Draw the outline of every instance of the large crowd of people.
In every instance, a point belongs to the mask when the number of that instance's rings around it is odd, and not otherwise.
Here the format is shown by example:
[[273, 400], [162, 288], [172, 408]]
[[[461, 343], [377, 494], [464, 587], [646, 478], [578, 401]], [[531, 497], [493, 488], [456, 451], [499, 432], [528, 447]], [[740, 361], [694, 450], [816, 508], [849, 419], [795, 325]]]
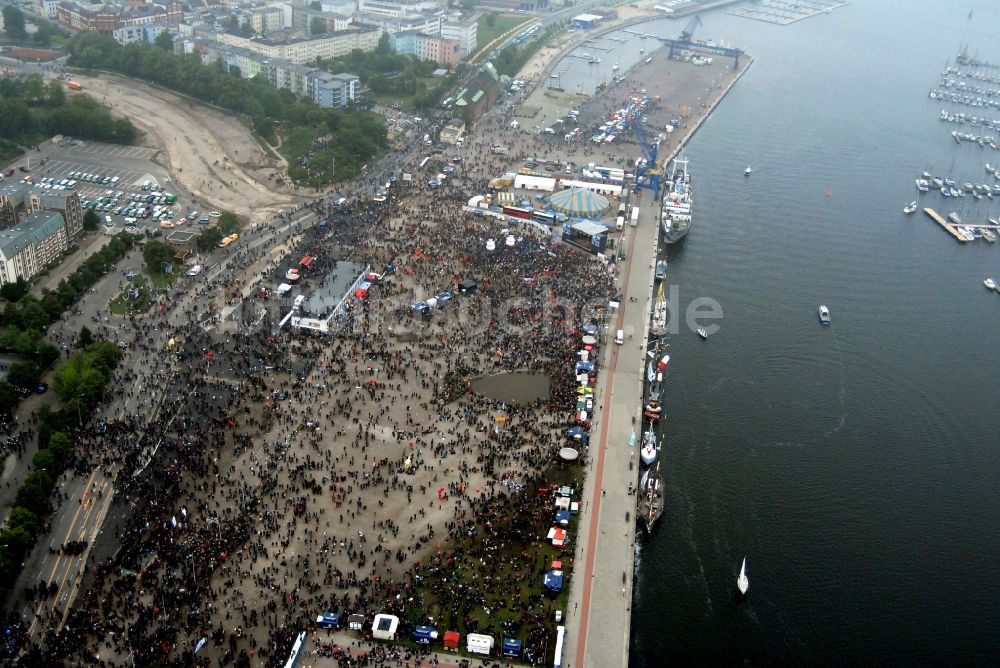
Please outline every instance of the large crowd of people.
[[[463, 211], [464, 197], [489, 166], [468, 165], [469, 177], [433, 193], [397, 184], [386, 203], [359, 202], [340, 209], [319, 201], [328, 225], [309, 230], [290, 221], [283, 231], [227, 253], [226, 266], [186, 302], [179, 294], [154, 316], [132, 316], [123, 328], [102, 322], [95, 331], [138, 346], [117, 387], [138, 411], [153, 409], [149, 382], [164, 396], [151, 420], [130, 416], [81, 435], [78, 469], [121, 466], [116, 486], [114, 550], [96, 550], [87, 584], [60, 630], [63, 609], [46, 582], [37, 583], [33, 595], [49, 604], [39, 621], [46, 629], [30, 655], [39, 665], [59, 659], [113, 665], [281, 664], [294, 638], [320, 611], [396, 612], [406, 619], [421, 619], [411, 598], [427, 585], [412, 576], [430, 566], [438, 579], [430, 589], [452, 605], [441, 613], [463, 631], [510, 632], [509, 622], [489, 629], [473, 609], [499, 597], [532, 620], [543, 616], [541, 595], [525, 600], [503, 592], [504, 583], [483, 577], [477, 592], [462, 578], [448, 583], [446, 553], [477, 528], [498, 526], [522, 512], [548, 522], [530, 496], [543, 483], [574, 419], [576, 356], [582, 324], [600, 322], [614, 286], [607, 267], [531, 225], [510, 226]], [[236, 320], [204, 319], [210, 310], [245, 299], [262, 300], [259, 290], [306, 253], [318, 258], [314, 272], [333, 271], [339, 258], [368, 263], [384, 275], [364, 299], [355, 300], [329, 337], [274, 329], [272, 320], [253, 329]], [[551, 389], [546, 399], [526, 401], [471, 392], [471, 379], [514, 370], [547, 375]], [[497, 548], [526, 538], [521, 523], [487, 535], [473, 555], [484, 560]], [[455, 296], [422, 315], [413, 313], [409, 303], [447, 291]], [[531, 631], [528, 642], [543, 647], [546, 632]], [[457, 284], [474, 278], [477, 288], [461, 295]], [[523, 565], [533, 577], [540, 574], [540, 562]], [[505, 240], [514, 240], [487, 251], [487, 239]], [[166, 336], [176, 342], [164, 352]]]

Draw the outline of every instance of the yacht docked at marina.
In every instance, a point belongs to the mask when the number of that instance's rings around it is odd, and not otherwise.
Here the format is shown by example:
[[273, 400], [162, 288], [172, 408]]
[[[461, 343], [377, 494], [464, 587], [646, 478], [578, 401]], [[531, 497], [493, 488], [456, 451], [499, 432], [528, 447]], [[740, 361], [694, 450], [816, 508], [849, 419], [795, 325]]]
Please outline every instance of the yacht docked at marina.
[[688, 234], [692, 221], [692, 198], [690, 178], [688, 170], [688, 160], [681, 155], [674, 159], [670, 176], [670, 191], [664, 195], [661, 207], [661, 225], [666, 244], [673, 244], [678, 242]]

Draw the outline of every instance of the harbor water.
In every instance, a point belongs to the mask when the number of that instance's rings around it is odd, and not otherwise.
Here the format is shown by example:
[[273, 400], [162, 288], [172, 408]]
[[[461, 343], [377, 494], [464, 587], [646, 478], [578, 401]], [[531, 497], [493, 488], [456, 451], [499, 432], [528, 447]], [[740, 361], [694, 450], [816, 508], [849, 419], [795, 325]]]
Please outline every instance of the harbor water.
[[[1000, 5], [986, 0], [940, 3], [929, 0], [863, 0], [783, 28], [710, 11], [695, 36], [726, 41], [754, 53], [755, 63], [686, 148], [695, 188], [695, 224], [683, 244], [670, 248], [669, 282], [679, 288], [681, 307], [702, 296], [722, 305], [721, 329], [705, 342], [685, 327], [672, 337], [665, 426], [666, 513], [654, 532], [638, 549], [630, 665], [987, 665], [1000, 658], [1000, 528], [1000, 296], [982, 287], [987, 275], [1000, 280], [1000, 244], [958, 244], [924, 214], [903, 215], [903, 204], [919, 198], [913, 181], [923, 170], [962, 181], [989, 182], [983, 163], [1000, 163], [1000, 151], [951, 140], [952, 126], [937, 120], [944, 104], [927, 97], [964, 43], [981, 58], [1000, 63]], [[920, 205], [959, 211], [978, 222], [1000, 214], [1000, 200], [950, 202], [930, 192], [919, 197]], [[658, 20], [639, 29], [665, 36], [678, 35], [686, 20]], [[734, 600], [735, 580], [745, 556], [750, 587], [746, 600]], [[829, 305], [833, 325], [822, 328], [816, 319], [818, 304]], [[954, 108], [993, 118], [1000, 113]]]

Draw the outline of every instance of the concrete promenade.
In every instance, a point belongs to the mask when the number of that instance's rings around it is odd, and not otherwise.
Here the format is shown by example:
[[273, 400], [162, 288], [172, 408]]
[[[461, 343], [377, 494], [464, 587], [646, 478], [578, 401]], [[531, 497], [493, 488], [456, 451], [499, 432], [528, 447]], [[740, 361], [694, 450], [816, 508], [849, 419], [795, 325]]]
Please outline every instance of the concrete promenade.
[[[588, 499], [581, 512], [575, 556], [576, 565], [567, 611], [567, 636], [561, 668], [611, 668], [628, 665], [636, 523], [636, 496], [626, 494], [630, 481], [637, 486], [639, 459], [629, 443], [634, 428], [637, 442], [641, 441], [641, 412], [647, 336], [659, 226], [659, 205], [645, 189], [640, 199], [632, 198], [632, 202], [641, 208], [638, 228], [626, 227], [626, 262], [618, 277], [622, 304], [605, 334], [599, 386], [596, 395], [589, 467], [583, 498]], [[753, 61], [749, 57], [724, 87], [717, 88], [702, 109], [697, 109], [690, 128], [668, 155], [665, 165], [679, 152]], [[617, 347], [613, 342], [617, 328], [625, 331], [625, 343]]]
[[[638, 228], [626, 228], [626, 263], [620, 275], [621, 306], [609, 325], [601, 365], [603, 369], [591, 446], [590, 467], [584, 498], [589, 500], [578, 529], [577, 563], [584, 567], [577, 569], [569, 602], [564, 666], [610, 667], [627, 665], [628, 660], [636, 519], [636, 496], [627, 494], [629, 483], [637, 480], [638, 456], [629, 443], [634, 428], [637, 441], [641, 438], [641, 404], [646, 332], [651, 297], [658, 222], [651, 194], [647, 190], [640, 201], [633, 198], [641, 213]], [[617, 328], [624, 331], [626, 341], [620, 346], [613, 343]]]

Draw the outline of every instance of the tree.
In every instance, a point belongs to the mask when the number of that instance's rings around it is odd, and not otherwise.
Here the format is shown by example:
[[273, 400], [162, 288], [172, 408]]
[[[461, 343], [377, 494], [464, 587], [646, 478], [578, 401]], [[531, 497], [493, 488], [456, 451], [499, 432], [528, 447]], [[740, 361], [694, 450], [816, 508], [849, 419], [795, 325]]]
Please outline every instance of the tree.
[[486, 15], [485, 19], [485, 23], [487, 27], [492, 28], [495, 26], [497, 17], [496, 14], [491, 12]]
[[241, 224], [238, 217], [231, 212], [225, 211], [219, 216], [217, 226], [222, 232], [222, 233], [227, 235], [239, 231]]
[[49, 497], [54, 486], [54, 477], [47, 471], [37, 470], [27, 476], [18, 491], [15, 498], [15, 505], [24, 507], [34, 512], [38, 515], [43, 515], [48, 513], [50, 509]]
[[0, 287], [0, 297], [10, 302], [17, 302], [30, 291], [30, 285], [20, 276], [15, 283], [6, 283]]
[[41, 371], [38, 366], [30, 362], [18, 362], [10, 365], [7, 377], [8, 382], [16, 388], [22, 388], [32, 390], [39, 382]]
[[[14, 527], [4, 531], [0, 536], [0, 540], [5, 545], [9, 547], [11, 553], [23, 555], [34, 543], [34, 536], [23, 527]], [[46, 507], [49, 502], [46, 497], [45, 501]], [[31, 511], [25, 508], [25, 510]]]
[[76, 346], [79, 348], [86, 348], [94, 342], [94, 338], [92, 333], [87, 326], [82, 326], [79, 334], [77, 338]]
[[218, 226], [212, 226], [202, 232], [197, 239], [196, 245], [199, 251], [205, 252], [210, 251], [216, 247], [221, 242], [223, 235]]
[[60, 431], [52, 434], [49, 440], [48, 449], [52, 451], [57, 460], [61, 462], [67, 462], [74, 452], [75, 444], [71, 436], [64, 432]]
[[11, 39], [18, 40], [24, 40], [27, 36], [24, 14], [20, 8], [10, 5], [3, 7], [2, 13], [5, 32]]
[[100, 224], [100, 217], [93, 209], [87, 209], [83, 217], [83, 229], [86, 231], [97, 231]]
[[[35, 534], [39, 527], [39, 520], [37, 515], [29, 509], [22, 507], [13, 507], [10, 511], [7, 520], [7, 526], [12, 529], [17, 528], [22, 528], [30, 534]], [[47, 450], [43, 450], [39, 452], [47, 452]]]
[[172, 34], [167, 31], [163, 31], [158, 34], [154, 40], [154, 45], [164, 51], [172, 53], [174, 40]]
[[32, 458], [32, 464], [36, 470], [41, 470], [54, 471], [55, 457], [53, 452], [46, 448], [42, 448]]
[[60, 107], [66, 103], [66, 94], [61, 82], [57, 79], [53, 79], [46, 85], [45, 104], [50, 107]]
[[59, 30], [55, 25], [48, 21], [39, 17], [35, 17], [34, 22], [37, 28], [33, 38], [35, 43], [42, 46], [46, 46], [51, 45], [52, 37], [59, 34]]
[[325, 34], [327, 31], [326, 21], [320, 17], [313, 17], [310, 21], [310, 33], [313, 35]]
[[147, 269], [150, 273], [159, 274], [163, 273], [164, 264], [172, 264], [174, 260], [174, 254], [170, 247], [163, 243], [158, 241], [148, 241], [143, 248], [143, 257], [146, 263]]
[[21, 397], [15, 390], [13, 386], [6, 380], [0, 380], [0, 414], [5, 415], [11, 415], [15, 407], [19, 404]]

